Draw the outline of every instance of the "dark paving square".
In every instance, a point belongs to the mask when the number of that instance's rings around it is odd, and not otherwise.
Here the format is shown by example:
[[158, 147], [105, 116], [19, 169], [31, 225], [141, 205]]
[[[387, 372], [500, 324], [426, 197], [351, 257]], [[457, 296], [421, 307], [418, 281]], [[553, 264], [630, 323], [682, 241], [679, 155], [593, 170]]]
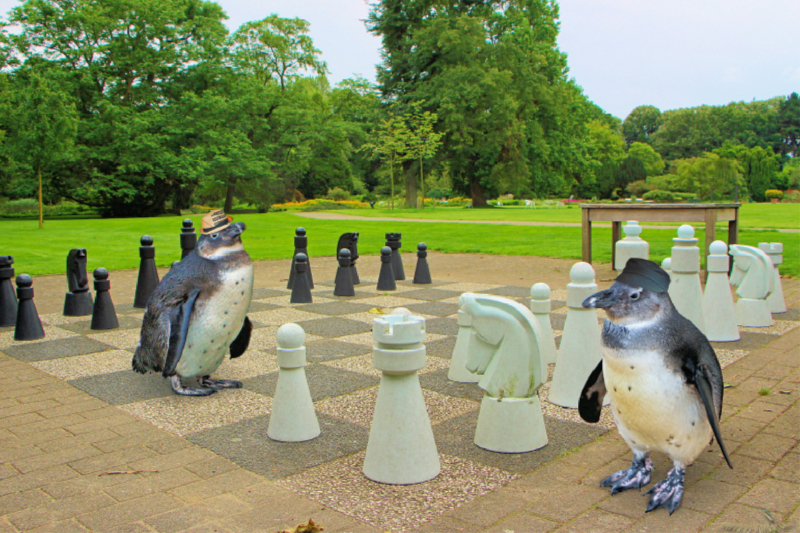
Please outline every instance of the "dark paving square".
[[407, 277], [407, 279], [399, 281], [395, 281], [399, 288], [400, 286], [408, 288], [423, 288], [436, 287], [451, 284], [454, 282], [432, 280], [431, 284], [414, 284], [413, 280], [416, 267], [416, 263], [415, 263], [410, 271], [404, 271]]
[[159, 373], [140, 374], [131, 370], [74, 379], [69, 381], [69, 383], [94, 397], [113, 405], [121, 405], [168, 396], [175, 394], [171, 389], [169, 381]]
[[355, 285], [354, 296], [337, 296], [333, 294], [333, 290], [326, 290], [317, 292], [312, 290], [312, 297], [318, 296], [322, 298], [333, 299], [341, 302], [345, 302], [362, 299], [372, 298], [376, 297], [376, 293], [367, 292], [358, 290], [358, 285]]
[[11, 325], [13, 326], [6, 326], [0, 327], [0, 333], [4, 332], [13, 331], [15, 330], [15, 326]]
[[[89, 320], [67, 324], [63, 324], [56, 327], [84, 335], [103, 333], [107, 331], [116, 331], [114, 330], [93, 330], [90, 328], [91, 322], [91, 318]], [[140, 329], [142, 325], [142, 320], [141, 318], [122, 315], [118, 315], [119, 330], [132, 329]]]
[[281, 290], [265, 288], [258, 288], [253, 290], [252, 300], [255, 300], [267, 298], [277, 297], [284, 296], [290, 294], [290, 290]]
[[753, 351], [764, 346], [769, 343], [781, 337], [776, 334], [768, 334], [756, 333], [744, 331], [740, 331], [741, 340], [733, 342], [712, 342], [711, 344], [714, 349], [735, 350]]
[[448, 303], [436, 301], [432, 301], [424, 303], [412, 304], [405, 307], [413, 312], [411, 313], [444, 317], [456, 314], [458, 311], [458, 305], [454, 303]]
[[433, 341], [425, 342], [426, 350], [426, 354], [429, 356], [434, 356], [442, 358], [450, 359], [454, 350], [456, 341], [456, 337], [447, 337], [449, 338], [440, 339]]
[[514, 298], [525, 298], [530, 299], [530, 288], [515, 286], [503, 286], [484, 291], [482, 293]]
[[322, 414], [317, 412], [321, 433], [319, 437], [305, 442], [291, 443], [273, 441], [267, 435], [269, 416], [262, 416], [193, 434], [187, 437], [191, 442], [208, 449], [230, 460], [243, 468], [271, 479], [282, 478], [360, 451], [366, 448], [369, 430], [346, 421]]
[[567, 303], [566, 300], [551, 300], [551, 310], [559, 309], [560, 308], [566, 306]]
[[460, 296], [462, 292], [444, 289], [428, 288], [420, 289], [405, 291], [397, 295], [406, 298], [433, 301], [456, 297]]
[[563, 330], [566, 319], [566, 314], [554, 313], [550, 313], [550, 320], [552, 329], [557, 330]]
[[455, 318], [435, 318], [426, 320], [426, 330], [428, 333], [444, 335], [458, 335], [458, 326]]
[[477, 383], [463, 383], [451, 381], [447, 377], [449, 369], [443, 369], [430, 373], [424, 374], [419, 376], [420, 382], [423, 388], [445, 394], [450, 396], [464, 398], [475, 401], [480, 402], [484, 395], [484, 391], [478, 387]]
[[787, 308], [787, 313], [780, 313], [772, 314], [773, 319], [775, 320], [796, 321], [800, 321], [800, 309], [796, 308]]
[[[352, 356], [367, 354], [372, 352], [372, 348], [369, 346], [341, 341], [332, 339], [320, 340], [322, 341], [311, 342], [306, 344], [306, 354], [308, 362], [313, 363], [344, 358]], [[277, 348], [272, 348], [267, 352], [276, 356]]]
[[251, 301], [248, 313], [252, 313], [265, 311], [269, 311], [282, 308], [282, 306], [270, 303], [264, 302]]
[[8, 355], [20, 360], [29, 362], [47, 360], [82, 355], [110, 350], [115, 350], [116, 348], [92, 339], [81, 337], [70, 337], [70, 338], [13, 346], [1, 350]]
[[[145, 309], [143, 308], [137, 308], [133, 307], [133, 302], [115, 303], [115, 310], [119, 316], [120, 315], [137, 314], [144, 313]], [[113, 299], [113, 287], [111, 293]]]
[[[379, 378], [319, 364], [310, 364], [306, 369], [307, 379], [313, 402], [340, 395], [379, 384]], [[244, 388], [257, 393], [269, 396], [274, 396], [278, 377], [278, 371], [265, 375], [243, 380]]]
[[297, 309], [304, 311], [331, 316], [337, 316], [349, 314], [365, 312], [374, 307], [373, 305], [338, 300], [324, 303], [315, 303], [298, 306]]
[[599, 426], [595, 427], [545, 416], [544, 420], [549, 442], [545, 447], [532, 452], [516, 454], [498, 453], [485, 450], [474, 444], [474, 435], [480, 410], [475, 410], [432, 427], [439, 453], [457, 456], [461, 458], [515, 473], [527, 473], [544, 463], [552, 460], [564, 452], [592, 441], [607, 430]]
[[372, 325], [350, 319], [339, 317], [324, 318], [299, 322], [298, 323], [304, 330], [308, 334], [331, 338], [367, 332], [372, 330]]

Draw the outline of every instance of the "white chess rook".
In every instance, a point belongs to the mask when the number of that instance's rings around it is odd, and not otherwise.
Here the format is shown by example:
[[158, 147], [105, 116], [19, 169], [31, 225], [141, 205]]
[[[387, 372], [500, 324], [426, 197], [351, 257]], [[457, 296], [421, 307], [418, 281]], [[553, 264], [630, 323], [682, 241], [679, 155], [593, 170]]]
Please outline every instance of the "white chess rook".
[[577, 408], [580, 394], [586, 381], [602, 358], [601, 335], [596, 309], [585, 309], [581, 303], [588, 297], [597, 292], [597, 286], [594, 282], [594, 270], [588, 263], [578, 262], [570, 269], [570, 282], [567, 287], [567, 302], [568, 310], [563, 331], [555, 370], [548, 397], [549, 402], [566, 408]]
[[298, 442], [310, 440], [320, 435], [320, 429], [307, 381], [305, 370], [306, 363], [305, 332], [298, 324], [288, 323], [280, 327], [277, 333], [277, 360], [279, 368], [279, 375], [270, 415], [267, 436], [273, 440], [287, 442]]
[[557, 350], [550, 318], [551, 306], [551, 291], [548, 285], [544, 283], [537, 283], [532, 286], [531, 291], [530, 309], [540, 326], [542, 331], [542, 338], [539, 339], [539, 345], [541, 349], [540, 355], [545, 365], [555, 364], [557, 360]]
[[787, 308], [785, 303], [779, 269], [779, 265], [783, 263], [783, 243], [759, 243], [758, 248], [765, 252], [772, 261], [774, 268], [774, 291], [768, 296], [767, 300], [772, 314], [778, 314], [787, 312]]
[[699, 275], [700, 265], [700, 250], [697, 245], [698, 239], [694, 237], [694, 229], [689, 225], [682, 225], [678, 230], [678, 238], [673, 238], [674, 244], [671, 250], [671, 281], [668, 293], [678, 312], [693, 323], [701, 332], [706, 333], [703, 306], [703, 293]]
[[626, 225], [621, 228], [626, 237], [616, 242], [615, 247], [615, 261], [614, 270], [623, 270], [630, 258], [634, 258], [649, 259], [649, 244], [639, 237], [643, 230], [637, 221], [627, 221]]
[[[466, 383], [477, 383], [480, 377], [466, 369], [466, 363], [470, 339], [472, 334], [471, 331], [472, 321], [471, 316], [460, 310], [457, 313], [458, 332], [448, 372], [448, 379], [452, 381]], [[459, 298], [459, 308], [464, 302]]]
[[743, 245], [730, 245], [730, 253], [734, 258], [734, 267], [730, 280], [731, 285], [737, 286], [736, 292], [739, 297], [735, 307], [738, 326], [755, 327], [768, 327], [774, 325], [767, 300], [768, 295], [774, 290], [774, 268], [770, 259], [765, 252], [755, 247]]
[[703, 303], [705, 314], [706, 335], [709, 341], [718, 342], [728, 342], [740, 340], [740, 336], [736, 321], [736, 316], [733, 298], [728, 276], [729, 264], [728, 248], [725, 241], [713, 241], [709, 248], [710, 254], [707, 258], [707, 269], [708, 273], [703, 298]]
[[376, 318], [373, 322], [373, 338], [376, 343], [373, 349], [374, 367], [382, 372], [364, 463], [363, 472], [366, 477], [376, 482], [401, 485], [421, 483], [436, 477], [440, 471], [440, 462], [417, 372], [425, 366], [426, 352], [423, 342], [425, 338], [425, 321], [423, 317], [413, 316], [407, 309], [397, 309], [391, 314]]

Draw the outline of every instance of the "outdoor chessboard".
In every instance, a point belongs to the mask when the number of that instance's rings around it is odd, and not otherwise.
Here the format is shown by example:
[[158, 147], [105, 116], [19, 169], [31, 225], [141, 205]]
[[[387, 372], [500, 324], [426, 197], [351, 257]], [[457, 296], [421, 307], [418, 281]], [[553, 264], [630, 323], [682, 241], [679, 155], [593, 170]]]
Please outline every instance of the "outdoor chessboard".
[[[591, 441], [615, 425], [606, 407], [598, 425], [582, 423], [575, 410], [559, 408], [545, 401], [549, 383], [540, 390], [549, 442], [542, 450], [523, 454], [497, 454], [479, 448], [472, 443], [483, 391], [475, 384], [454, 383], [446, 379], [458, 329], [456, 321], [458, 295], [468, 291], [505, 296], [528, 306], [530, 287], [435, 282], [430, 285], [414, 285], [409, 281], [399, 282], [396, 292], [376, 291], [374, 279], [362, 279], [354, 297], [334, 297], [332, 284], [316, 284], [313, 304], [289, 304], [290, 290], [255, 289], [249, 315], [254, 327], [249, 348], [241, 358], [226, 361], [212, 377], [241, 380], [244, 389], [224, 390], [205, 398], [177, 396], [160, 374], [141, 375], [131, 370], [131, 356], [138, 342], [143, 310], [124, 302], [115, 302], [121, 328], [104, 332], [90, 330], [90, 317], [41, 316], [47, 336], [39, 342], [13, 342], [13, 328], [0, 328], [0, 350], [164, 430], [179, 435], [285, 487], [336, 510], [383, 529], [410, 530], [500, 486], [563, 453]], [[401, 306], [426, 319], [427, 366], [418, 372], [441, 460], [441, 475], [430, 482], [409, 486], [380, 485], [363, 477], [362, 466], [380, 375], [373, 367], [371, 325], [378, 314]], [[298, 323], [306, 331], [307, 377], [322, 432], [321, 437], [302, 443], [278, 443], [266, 437], [272, 398], [277, 382], [276, 329], [288, 322]], [[800, 325], [800, 309], [790, 309], [769, 328], [740, 328], [742, 340], [732, 343], [713, 343], [723, 367]], [[552, 286], [551, 320], [558, 344], [566, 315], [566, 289]]]

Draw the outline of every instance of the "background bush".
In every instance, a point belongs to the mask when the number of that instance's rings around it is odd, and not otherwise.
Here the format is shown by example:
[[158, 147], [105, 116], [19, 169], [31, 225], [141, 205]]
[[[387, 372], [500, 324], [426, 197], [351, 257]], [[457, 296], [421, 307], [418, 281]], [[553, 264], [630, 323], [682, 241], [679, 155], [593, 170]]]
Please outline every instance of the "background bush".
[[661, 203], [667, 203], [674, 202], [674, 197], [673, 193], [656, 189], [645, 193], [642, 197], [645, 200], [650, 200], [654, 202]]

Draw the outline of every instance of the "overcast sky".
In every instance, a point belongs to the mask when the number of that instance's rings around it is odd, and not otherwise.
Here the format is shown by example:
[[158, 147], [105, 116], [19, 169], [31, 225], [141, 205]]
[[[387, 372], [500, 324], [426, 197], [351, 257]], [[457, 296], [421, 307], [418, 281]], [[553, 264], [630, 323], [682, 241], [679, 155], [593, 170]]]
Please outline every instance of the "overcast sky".
[[[562, 0], [559, 46], [567, 54], [571, 75], [593, 101], [607, 111], [623, 119], [637, 105], [655, 105], [662, 110], [706, 104], [718, 105], [736, 101], [759, 100], [800, 91], [800, 0], [600, 0]], [[374, 82], [376, 63], [380, 61], [380, 40], [367, 32], [363, 21], [367, 16], [370, 6], [363, 0], [218, 0], [229, 17], [227, 24], [232, 31], [244, 22], [261, 19], [274, 12], [283, 17], [301, 17], [311, 22], [310, 35], [328, 65], [332, 83], [358, 74]], [[0, 9], [4, 12], [18, 3], [14, 0], [0, 0]]]

